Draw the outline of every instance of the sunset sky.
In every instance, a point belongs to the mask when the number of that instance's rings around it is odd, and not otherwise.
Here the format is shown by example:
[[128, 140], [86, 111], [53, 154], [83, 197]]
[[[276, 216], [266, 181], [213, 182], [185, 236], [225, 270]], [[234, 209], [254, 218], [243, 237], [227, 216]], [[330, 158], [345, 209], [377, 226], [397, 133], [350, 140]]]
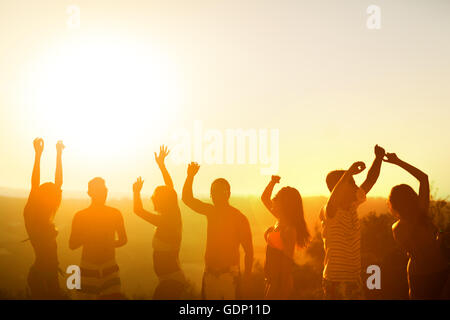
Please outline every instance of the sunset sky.
[[[194, 136], [195, 125], [201, 123], [204, 132], [212, 131], [225, 134], [226, 130], [279, 130], [279, 172], [282, 184], [297, 187], [304, 196], [328, 195], [324, 179], [329, 170], [347, 168], [354, 161], [363, 160], [369, 166], [373, 159], [373, 146], [377, 143], [428, 173], [439, 196], [450, 196], [450, 1], [380, 1], [348, 0], [344, 1], [206, 0], [175, 1], [125, 0], [116, 1], [90, 0], [0, 0], [0, 187], [24, 190], [29, 189], [33, 158], [33, 139], [39, 136], [45, 139], [41, 181], [53, 179], [57, 140], [62, 139], [66, 145], [63, 158], [64, 191], [85, 191], [89, 180], [96, 176], [104, 177], [111, 192], [131, 193], [131, 186], [137, 175], [145, 179], [144, 192], [147, 196], [162, 181], [152, 154], [162, 142], [172, 148], [181, 142], [175, 138], [180, 129]], [[261, 174], [262, 163], [252, 164], [202, 164], [194, 188], [197, 193], [207, 194], [212, 180], [218, 177], [228, 178], [234, 194], [260, 194], [271, 176]], [[406, 182], [418, 190], [418, 183], [399, 168], [385, 163], [379, 180], [372, 192], [372, 196], [387, 196], [392, 186]], [[168, 157], [167, 165], [179, 192], [185, 179], [186, 165]], [[381, 9], [381, 30], [370, 30], [366, 27], [367, 7], [376, 3]], [[67, 7], [74, 4], [80, 8], [80, 28], [69, 28]], [[365, 173], [356, 179], [362, 181]]]

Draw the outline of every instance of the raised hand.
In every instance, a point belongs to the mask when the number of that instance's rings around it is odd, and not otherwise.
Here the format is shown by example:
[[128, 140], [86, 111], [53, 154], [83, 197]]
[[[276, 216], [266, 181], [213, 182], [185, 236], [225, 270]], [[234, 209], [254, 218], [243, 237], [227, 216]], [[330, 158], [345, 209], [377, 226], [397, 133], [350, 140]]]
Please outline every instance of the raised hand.
[[140, 193], [141, 190], [143, 186], [144, 181], [143, 181], [141, 177], [139, 177], [133, 185], [133, 192], [136, 193]]
[[279, 177], [281, 176], [273, 175], [272, 174], [271, 181], [275, 183], [279, 183], [281, 178]]
[[35, 151], [36, 154], [41, 155], [43, 151], [44, 147], [44, 142], [42, 138], [38, 138], [34, 139], [33, 143]]
[[393, 164], [397, 164], [401, 161], [395, 153], [386, 153], [384, 158], [383, 161], [388, 162]]
[[348, 170], [350, 174], [355, 175], [360, 173], [365, 170], [366, 166], [365, 166], [364, 162], [356, 162], [352, 164], [352, 165]]
[[187, 174], [190, 178], [191, 177], [195, 176], [198, 172], [200, 168], [200, 167], [197, 162], [192, 162], [188, 165]]
[[58, 153], [62, 153], [62, 151], [65, 147], [65, 146], [62, 141], [63, 140], [59, 140], [56, 145], [56, 149]]
[[161, 144], [159, 154], [158, 156], [156, 152], [154, 153], [155, 157], [155, 160], [159, 166], [164, 165], [164, 161], [166, 157], [170, 152], [170, 150], [168, 150], [167, 146]]
[[385, 149], [379, 146], [380, 145], [375, 145], [374, 151], [376, 156], [376, 158], [381, 159], [383, 159], [385, 155]]

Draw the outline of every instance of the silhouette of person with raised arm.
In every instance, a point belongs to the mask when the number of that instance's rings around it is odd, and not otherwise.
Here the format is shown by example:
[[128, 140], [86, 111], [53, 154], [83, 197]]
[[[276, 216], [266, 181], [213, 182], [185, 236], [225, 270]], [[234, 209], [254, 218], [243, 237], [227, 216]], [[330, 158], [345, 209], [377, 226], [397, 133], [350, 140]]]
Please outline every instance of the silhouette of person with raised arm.
[[369, 171], [366, 179], [359, 188], [356, 184], [353, 176], [362, 172], [366, 165], [362, 162], [356, 162], [346, 171], [342, 170], [332, 171], [327, 175], [326, 182], [331, 194], [325, 207], [321, 209], [320, 216], [322, 227], [322, 237], [324, 244], [325, 254], [323, 276], [324, 299], [360, 299], [364, 298], [361, 280], [360, 223], [356, 209], [366, 200], [366, 195], [372, 188], [378, 179], [385, 150], [377, 145], [374, 147], [375, 159]]
[[304, 217], [302, 198], [297, 189], [290, 187], [283, 187], [272, 200], [271, 196], [275, 185], [280, 182], [280, 176], [272, 176], [271, 180], [265, 189], [261, 197], [262, 202], [277, 220], [276, 224], [268, 229], [265, 233], [265, 237], [267, 244], [266, 248], [265, 273], [266, 282], [265, 293], [265, 299], [290, 299], [294, 290], [293, 275], [294, 258], [295, 248], [305, 248], [310, 240], [310, 235]]
[[153, 298], [159, 300], [180, 299], [186, 284], [185, 277], [180, 266], [179, 257], [182, 235], [182, 225], [181, 214], [178, 203], [177, 195], [171, 178], [165, 166], [164, 160], [170, 152], [166, 147], [161, 145], [159, 155], [155, 154], [155, 160], [159, 167], [166, 185], [158, 186], [151, 197], [155, 210], [158, 214], [151, 213], [143, 208], [140, 192], [142, 188], [144, 181], [139, 177], [133, 186], [134, 202], [134, 211], [139, 217], [156, 226], [156, 231], [153, 238], [153, 263], [155, 272], [159, 278], [159, 283], [154, 293]]
[[248, 283], [251, 275], [253, 260], [253, 249], [252, 236], [248, 219], [238, 210], [229, 204], [230, 192], [230, 186], [227, 180], [220, 178], [215, 180], [211, 185], [210, 193], [213, 204], [206, 203], [198, 199], [193, 197], [192, 187], [194, 178], [200, 167], [197, 163], [191, 162], [188, 167], [186, 180], [183, 189], [182, 200], [187, 206], [196, 212], [206, 216], [207, 220], [207, 238], [205, 258], [205, 268], [202, 285], [202, 295], [203, 299], [224, 300], [236, 299], [239, 295], [240, 275], [240, 246], [243, 247], [245, 255], [245, 266], [243, 282]]
[[61, 187], [63, 182], [62, 165], [62, 151], [64, 147], [63, 143], [59, 140], [56, 146], [57, 154], [55, 178], [55, 183], [49, 182], [40, 184], [40, 161], [44, 146], [44, 142], [42, 138], [34, 139], [35, 159], [32, 176], [31, 189], [24, 211], [24, 220], [27, 233], [35, 254], [35, 260], [30, 269], [27, 280], [32, 299], [59, 299], [63, 298], [58, 279], [59, 265], [57, 254], [57, 246], [56, 239], [58, 232], [54, 224], [54, 218], [61, 202]]
[[122, 299], [121, 286], [121, 282], [119, 274], [119, 268], [116, 262], [115, 253], [116, 248], [123, 246], [127, 243], [127, 237], [121, 212], [114, 208], [105, 205], [108, 191], [105, 182], [102, 178], [97, 177], [88, 182], [88, 194], [91, 199], [91, 205], [86, 209], [80, 211], [75, 214], [72, 223], [72, 229], [69, 244], [70, 249], [74, 250], [78, 248], [82, 247], [82, 254], [80, 267], [81, 273], [81, 297], [85, 299]]
[[401, 248], [405, 250], [409, 257], [407, 269], [409, 289], [409, 295], [411, 299], [439, 299], [444, 288], [449, 278], [449, 267], [441, 246], [441, 240], [437, 229], [433, 224], [428, 214], [430, 201], [430, 190], [428, 177], [425, 173], [411, 165], [399, 159], [395, 153], [387, 153], [385, 161], [396, 165], [402, 168], [416, 178], [420, 182], [419, 195], [409, 185], [403, 184], [393, 187], [390, 194], [388, 203], [391, 213], [400, 220], [392, 224], [392, 229], [394, 238]]

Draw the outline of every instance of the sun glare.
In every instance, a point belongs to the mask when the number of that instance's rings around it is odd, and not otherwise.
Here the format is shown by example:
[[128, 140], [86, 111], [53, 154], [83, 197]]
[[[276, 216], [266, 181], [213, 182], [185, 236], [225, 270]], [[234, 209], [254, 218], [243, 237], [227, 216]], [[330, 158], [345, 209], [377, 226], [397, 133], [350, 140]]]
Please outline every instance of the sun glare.
[[106, 43], [94, 38], [89, 41], [72, 43], [49, 50], [39, 63], [38, 71], [33, 72], [30, 87], [34, 88], [30, 98], [31, 110], [39, 128], [45, 128], [47, 136], [62, 139], [68, 144], [81, 147], [92, 155], [94, 153], [111, 155], [111, 144], [123, 151], [136, 147], [136, 143], [144, 136], [147, 140], [156, 135], [162, 130], [177, 107], [180, 96], [176, 68], [167, 56], [152, 48], [123, 42]]

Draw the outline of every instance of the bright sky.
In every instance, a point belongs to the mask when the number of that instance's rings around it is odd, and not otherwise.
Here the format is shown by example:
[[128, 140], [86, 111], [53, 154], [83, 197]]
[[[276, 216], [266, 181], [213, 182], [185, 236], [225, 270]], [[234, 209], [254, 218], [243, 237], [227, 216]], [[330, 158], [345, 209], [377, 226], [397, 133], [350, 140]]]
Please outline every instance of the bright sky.
[[[324, 179], [329, 170], [346, 168], [354, 161], [363, 160], [368, 166], [373, 159], [373, 146], [377, 143], [427, 172], [439, 195], [450, 195], [450, 125], [450, 36], [449, 1], [379, 1], [350, 0], [344, 1], [255, 0], [239, 1], [190, 0], [186, 1], [14, 0], [0, 0], [0, 187], [28, 189], [33, 161], [32, 139], [39, 135], [46, 141], [42, 165], [42, 181], [53, 179], [56, 140], [63, 139], [67, 147], [64, 154], [64, 189], [85, 191], [89, 179], [102, 175], [112, 191], [131, 193], [131, 183], [139, 174], [145, 179], [144, 192], [149, 195], [162, 182], [152, 155], [161, 142], [173, 147], [181, 143], [174, 137], [182, 130], [190, 134], [192, 145], [199, 122], [202, 127], [202, 167], [195, 184], [196, 192], [206, 194], [214, 177], [225, 177], [230, 181], [234, 194], [259, 194], [270, 177], [260, 174], [264, 165], [258, 160], [256, 164], [207, 164], [204, 153], [213, 136], [225, 139], [226, 130], [260, 130], [279, 129], [279, 173], [282, 177], [282, 184], [297, 187], [303, 195], [328, 195]], [[393, 185], [407, 182], [417, 189], [418, 183], [400, 169], [386, 163], [372, 196], [386, 196]], [[381, 9], [381, 30], [370, 30], [366, 27], [367, 7], [376, 3]], [[167, 163], [179, 191], [185, 178], [186, 165], [172, 160]], [[68, 28], [68, 5], [80, 7], [80, 25], [78, 29]], [[192, 155], [198, 153], [198, 147], [192, 146]]]

